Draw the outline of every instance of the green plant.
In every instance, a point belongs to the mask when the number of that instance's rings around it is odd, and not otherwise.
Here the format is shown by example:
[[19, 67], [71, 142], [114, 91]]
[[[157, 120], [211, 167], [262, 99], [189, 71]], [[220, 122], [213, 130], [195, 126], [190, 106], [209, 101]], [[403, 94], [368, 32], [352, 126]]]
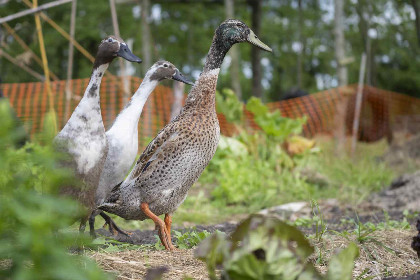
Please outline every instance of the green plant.
[[[79, 235], [74, 232], [60, 229], [67, 227], [79, 219], [82, 212], [81, 207], [74, 201], [57, 196], [59, 186], [71, 182], [73, 178], [68, 171], [58, 168], [57, 160], [61, 158], [50, 145], [42, 145], [35, 143], [30, 143], [20, 149], [15, 149], [15, 144], [19, 139], [16, 133], [11, 116], [4, 101], [0, 101], [0, 210], [0, 261], [7, 261], [8, 265], [0, 266], [0, 279], [109, 279], [107, 275], [98, 268], [94, 262], [82, 256], [72, 255], [66, 251], [71, 247], [80, 247], [89, 244], [89, 240]], [[45, 142], [51, 142], [51, 138], [44, 133], [39, 139], [44, 138]], [[45, 127], [53, 126], [47, 114]]]
[[251, 97], [246, 105], [246, 109], [254, 114], [254, 118], [255, 122], [259, 125], [266, 135], [276, 138], [277, 140], [284, 141], [289, 136], [301, 133], [303, 125], [306, 121], [306, 118], [294, 119], [282, 117], [279, 110], [277, 110], [270, 112], [267, 106], [262, 103], [260, 99], [253, 97]]
[[193, 229], [194, 230], [187, 231], [183, 233], [182, 233], [178, 231], [174, 231], [174, 232], [176, 239], [175, 245], [176, 244], [178, 248], [183, 249], [188, 249], [196, 247], [200, 242], [209, 236], [210, 236], [210, 233], [206, 230], [199, 232]]
[[243, 115], [243, 104], [237, 97], [234, 92], [230, 89], [222, 89], [222, 92], [216, 91], [216, 109], [218, 113], [222, 113], [226, 118], [227, 121], [233, 123], [238, 123], [242, 121]]
[[221, 279], [229, 279], [233, 280], [240, 279], [248, 280], [257, 279], [291, 279], [338, 279], [342, 280], [351, 279], [354, 259], [358, 256], [358, 247], [353, 243], [331, 259], [328, 274], [323, 278], [307, 260], [314, 250], [302, 233], [296, 228], [276, 218], [259, 215], [252, 215], [240, 224], [229, 239], [223, 233], [215, 233], [201, 243], [196, 251], [196, 257], [206, 262], [209, 273], [211, 279], [217, 279], [215, 271], [217, 266], [222, 266]]

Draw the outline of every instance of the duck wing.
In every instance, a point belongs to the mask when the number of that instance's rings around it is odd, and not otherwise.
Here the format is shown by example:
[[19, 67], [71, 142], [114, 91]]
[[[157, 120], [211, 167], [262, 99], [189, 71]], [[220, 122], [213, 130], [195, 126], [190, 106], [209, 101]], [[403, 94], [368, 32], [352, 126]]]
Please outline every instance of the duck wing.
[[135, 180], [144, 174], [151, 172], [158, 166], [159, 162], [165, 160], [165, 156], [173, 150], [176, 149], [179, 138], [179, 134], [176, 128], [176, 122], [173, 121], [163, 128], [157, 135], [148, 145], [141, 155], [132, 171], [127, 179], [127, 181]]

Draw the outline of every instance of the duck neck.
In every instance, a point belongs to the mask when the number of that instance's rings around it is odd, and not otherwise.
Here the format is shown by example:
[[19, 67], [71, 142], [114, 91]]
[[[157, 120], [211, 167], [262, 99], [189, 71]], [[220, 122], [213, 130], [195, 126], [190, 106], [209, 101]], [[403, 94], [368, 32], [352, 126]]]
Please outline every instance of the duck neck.
[[217, 83], [219, 71], [224, 58], [231, 46], [231, 44], [226, 42], [224, 44], [217, 30], [208, 54], [206, 60], [203, 71], [195, 85], [191, 91], [186, 101], [185, 109], [198, 107], [209, 108], [214, 108], [211, 110], [215, 111], [215, 94]]
[[218, 69], [220, 68], [226, 54], [229, 50], [231, 48], [231, 44], [230, 44], [226, 42], [224, 43], [221, 39], [217, 32], [213, 39], [213, 41], [208, 54], [206, 60], [203, 71], [203, 75], [204, 74], [213, 70]]
[[93, 68], [89, 83], [86, 89], [83, 97], [81, 102], [84, 101], [88, 101], [93, 102], [98, 104], [100, 103], [100, 99], [99, 90], [102, 78], [104, 73], [107, 69], [109, 65], [110, 64], [106, 63]]
[[148, 98], [158, 84], [158, 80], [151, 80], [150, 75], [146, 75], [141, 84], [135, 93], [125, 107], [117, 117], [115, 121], [110, 130], [115, 131], [121, 129], [125, 131], [129, 130], [135, 132], [137, 131], [138, 123], [144, 106]]

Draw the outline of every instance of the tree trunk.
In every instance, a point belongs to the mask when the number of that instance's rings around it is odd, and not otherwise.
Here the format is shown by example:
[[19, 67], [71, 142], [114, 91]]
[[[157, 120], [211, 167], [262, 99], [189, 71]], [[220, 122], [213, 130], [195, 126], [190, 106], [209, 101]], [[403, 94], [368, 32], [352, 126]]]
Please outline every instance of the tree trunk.
[[374, 65], [372, 60], [371, 43], [368, 32], [370, 27], [370, 19], [369, 21], [370, 13], [370, 4], [366, 1], [362, 0], [357, 2], [356, 8], [359, 18], [359, 29], [362, 39], [364, 45], [364, 49], [366, 54], [366, 84], [372, 85], [372, 69]]
[[343, 62], [346, 57], [345, 50], [344, 24], [344, 0], [335, 0], [334, 15], [334, 19], [335, 25], [334, 29], [335, 41], [335, 55], [337, 63], [337, 72], [338, 82], [339, 86], [343, 86], [348, 84], [348, 80], [347, 67]]
[[[141, 0], [141, 28], [142, 34], [141, 32], [142, 40], [142, 57], [143, 63], [142, 61], [143, 76], [144, 76], [152, 64], [151, 41], [150, 27], [148, 22], [149, 18], [150, 0]], [[146, 136], [153, 136], [152, 121], [153, 116], [152, 115], [152, 101], [155, 97], [151, 96], [148, 101], [145, 105], [143, 127]]]
[[303, 28], [303, 17], [302, 4], [302, 0], [298, 0], [298, 34], [299, 48], [297, 56], [297, 87], [302, 90], [302, 71], [303, 65], [302, 67], [303, 61], [303, 36], [302, 32]]
[[419, 8], [420, 10], [420, 4], [419, 6], [418, 0], [411, 0], [412, 4], [415, 14], [415, 18], [416, 30], [419, 47], [420, 47], [420, 13]]
[[173, 96], [174, 98], [173, 103], [171, 109], [171, 120], [173, 120], [180, 112], [182, 108], [183, 99], [183, 95], [185, 88], [185, 84], [181, 82], [175, 81], [174, 80], [173, 89]]
[[[344, 0], [336, 0], [334, 8], [334, 19], [335, 27], [334, 25], [335, 47], [335, 54], [337, 65], [337, 69], [338, 85], [341, 87], [348, 85], [348, 79], [347, 68], [344, 62], [346, 57], [345, 50], [344, 23]], [[344, 151], [346, 139], [346, 114], [348, 103], [348, 97], [346, 94], [345, 89], [342, 88], [340, 94], [340, 99], [337, 103], [336, 108], [336, 113], [334, 121], [334, 134], [336, 142], [336, 154], [340, 154]]]
[[[121, 80], [121, 85], [123, 93], [122, 104], [124, 108], [125, 105], [128, 101], [130, 93], [130, 87], [128, 78], [126, 74], [126, 69], [125, 64], [122, 58], [119, 58], [120, 72]], [[118, 20], [116, 8], [115, 4], [115, 0], [109, 0], [110, 4], [111, 14], [114, 33], [116, 36], [121, 37], [120, 34]], [[114, 108], [112, 108], [109, 112], [113, 112]]]
[[[231, 77], [232, 87], [239, 100], [243, 99], [242, 98], [242, 94], [240, 82], [240, 65], [239, 54], [237, 46], [233, 46], [230, 51], [231, 63]], [[225, 0], [225, 6], [226, 18], [230, 19], [234, 18], [234, 0]]]
[[148, 23], [149, 15], [150, 4], [150, 0], [141, 0], [141, 13], [142, 47], [142, 61], [143, 75], [145, 74], [152, 64], [151, 41], [151, 37], [150, 28]]
[[[260, 54], [260, 49], [256, 47], [251, 47], [251, 54], [252, 72], [253, 76], [252, 87], [252, 95], [261, 98], [262, 96], [262, 87], [261, 83], [262, 75], [261, 71]], [[261, 34], [260, 30], [261, 24], [261, 1], [257, 0], [250, 0], [249, 3], [252, 9], [252, 29], [257, 36]]]

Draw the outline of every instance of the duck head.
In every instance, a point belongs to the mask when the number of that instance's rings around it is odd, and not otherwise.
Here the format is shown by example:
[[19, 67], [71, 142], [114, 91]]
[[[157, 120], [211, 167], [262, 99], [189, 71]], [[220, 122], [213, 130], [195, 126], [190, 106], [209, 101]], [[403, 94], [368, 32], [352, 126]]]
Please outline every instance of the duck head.
[[118, 56], [123, 58], [131, 62], [136, 62], [141, 64], [142, 60], [133, 54], [126, 44], [122, 39], [115, 36], [111, 35], [101, 41], [101, 44], [99, 45], [97, 54], [95, 59], [94, 68], [98, 67], [100, 65], [112, 62], [112, 60]]
[[246, 24], [241, 21], [233, 19], [228, 19], [220, 24], [220, 26], [216, 29], [212, 44], [209, 51], [204, 67], [203, 72], [207, 72], [216, 69], [220, 68], [224, 58], [226, 54], [233, 45], [237, 43], [247, 42], [252, 44], [263, 50], [271, 52], [272, 51], [269, 47], [259, 40], [257, 36], [254, 33]]
[[185, 83], [185, 84], [194, 85], [194, 83], [192, 82], [187, 78], [171, 63], [167, 61], [162, 60], [157, 62], [150, 68], [150, 69], [146, 75], [150, 74], [149, 75], [150, 80], [154, 80], [161, 81], [165, 79], [171, 79]]
[[228, 19], [219, 26], [216, 31], [216, 37], [226, 48], [230, 48], [233, 45], [237, 43], [246, 42], [250, 43], [265, 51], [272, 52], [272, 49], [262, 42], [255, 34], [246, 24], [241, 21], [234, 19]]

